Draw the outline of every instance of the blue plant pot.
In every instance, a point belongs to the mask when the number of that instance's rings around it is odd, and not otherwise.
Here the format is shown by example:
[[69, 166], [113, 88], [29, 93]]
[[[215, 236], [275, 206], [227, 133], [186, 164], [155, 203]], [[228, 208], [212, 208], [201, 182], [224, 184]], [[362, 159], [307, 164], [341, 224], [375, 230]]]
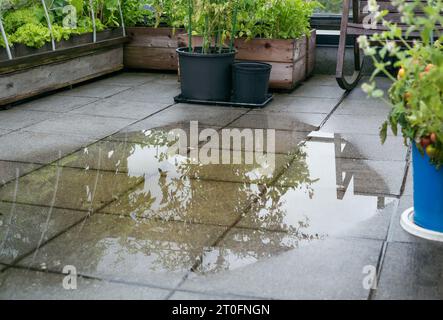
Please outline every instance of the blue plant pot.
[[425, 154], [423, 156], [413, 142], [413, 171], [414, 193], [414, 222], [419, 226], [426, 229], [439, 232], [443, 232], [443, 168], [438, 169], [430, 162], [430, 158]]

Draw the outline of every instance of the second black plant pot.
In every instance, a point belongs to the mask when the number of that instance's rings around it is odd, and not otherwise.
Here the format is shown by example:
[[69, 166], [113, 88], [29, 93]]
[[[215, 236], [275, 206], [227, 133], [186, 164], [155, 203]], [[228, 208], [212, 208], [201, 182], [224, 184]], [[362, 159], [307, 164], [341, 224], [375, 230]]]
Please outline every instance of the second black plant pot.
[[233, 64], [233, 89], [234, 93], [233, 97], [233, 101], [239, 103], [243, 103], [260, 104], [265, 102], [268, 97], [268, 93], [270, 74], [272, 67], [270, 64], [257, 62], [238, 62]]
[[231, 99], [232, 77], [232, 65], [234, 62], [236, 51], [232, 51], [225, 49], [220, 53], [202, 53], [202, 47], [196, 47], [193, 52], [189, 52], [188, 47], [178, 48], [177, 51], [179, 58], [181, 86], [182, 96], [187, 99], [194, 100], [217, 101], [228, 101]]

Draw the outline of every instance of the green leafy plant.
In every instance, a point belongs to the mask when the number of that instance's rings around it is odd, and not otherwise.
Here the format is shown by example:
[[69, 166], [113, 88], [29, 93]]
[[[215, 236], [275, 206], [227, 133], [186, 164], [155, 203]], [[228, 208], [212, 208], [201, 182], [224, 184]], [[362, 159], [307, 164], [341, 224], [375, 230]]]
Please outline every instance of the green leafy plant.
[[[372, 97], [385, 99], [383, 91], [376, 88], [374, 77], [383, 72], [393, 83], [389, 90], [388, 98], [393, 107], [386, 122], [382, 126], [380, 133], [383, 143], [386, 139], [389, 126], [397, 136], [399, 126], [406, 141], [413, 141], [422, 153], [426, 152], [434, 164], [439, 168], [443, 163], [443, 48], [442, 44], [443, 36], [439, 36], [438, 29], [443, 23], [443, 16], [439, 13], [443, 11], [443, 0], [430, 0], [426, 3], [418, 0], [411, 2], [400, 0], [393, 1], [402, 16], [402, 21], [408, 25], [405, 35], [397, 24], [385, 20], [386, 10], [380, 11], [376, 0], [370, 0], [369, 9], [380, 23], [387, 29], [370, 37], [362, 36], [357, 40], [367, 56], [371, 57], [375, 66], [375, 70], [369, 83], [364, 84], [362, 88]], [[396, 61], [393, 66], [399, 69], [396, 78], [388, 70], [392, 65], [392, 57]], [[420, 10], [425, 15], [416, 15]]]
[[14, 43], [18, 43], [23, 44], [29, 47], [40, 48], [44, 46], [47, 42], [51, 41], [51, 36], [48, 28], [40, 24], [27, 23], [27, 24], [20, 26], [14, 34], [10, 37], [13, 44]]
[[242, 0], [240, 3], [238, 36], [242, 37], [245, 36], [249, 38], [295, 39], [309, 33], [310, 29], [310, 19], [315, 9], [321, 7], [320, 3], [316, 1], [304, 0]]

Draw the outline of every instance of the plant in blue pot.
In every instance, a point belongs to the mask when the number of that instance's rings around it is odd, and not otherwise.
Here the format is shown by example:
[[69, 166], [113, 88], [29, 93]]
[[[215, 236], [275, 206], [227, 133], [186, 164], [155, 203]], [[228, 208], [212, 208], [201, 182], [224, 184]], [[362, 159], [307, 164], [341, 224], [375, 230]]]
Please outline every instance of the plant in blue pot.
[[[384, 99], [393, 106], [386, 122], [382, 125], [380, 133], [383, 143], [386, 139], [389, 128], [396, 135], [400, 132], [407, 143], [412, 145], [413, 176], [414, 186], [414, 208], [404, 213], [402, 220], [402, 226], [411, 233], [428, 239], [443, 240], [443, 47], [441, 43], [443, 36], [441, 28], [443, 24], [443, 4], [442, 0], [415, 1], [393, 0], [392, 2], [401, 16], [401, 23], [387, 22], [384, 18], [389, 12], [381, 9], [375, 0], [369, 0], [368, 4], [373, 20], [373, 25], [378, 25], [378, 31], [369, 37], [362, 36], [358, 39], [360, 47], [373, 62], [376, 69], [368, 83], [363, 84], [362, 89], [372, 97]], [[376, 87], [374, 77], [381, 73], [385, 74], [392, 82], [387, 98], [384, 97], [384, 92]]]

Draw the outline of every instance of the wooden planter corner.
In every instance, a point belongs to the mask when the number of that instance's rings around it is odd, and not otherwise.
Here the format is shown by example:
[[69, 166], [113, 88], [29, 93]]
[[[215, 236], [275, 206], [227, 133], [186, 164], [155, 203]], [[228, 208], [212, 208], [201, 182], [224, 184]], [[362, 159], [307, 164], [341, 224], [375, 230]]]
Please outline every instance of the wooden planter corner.
[[126, 29], [130, 39], [129, 43], [125, 45], [124, 52], [124, 65], [128, 68], [154, 70], [177, 71], [178, 67], [178, 62], [176, 52], [178, 45], [177, 35], [185, 31], [181, 29], [165, 28], [139, 27], [134, 27]]
[[[316, 30], [312, 30], [309, 36], [304, 36], [299, 39], [290, 39], [286, 40], [280, 39], [236, 39], [235, 43], [235, 47], [238, 51], [236, 56], [236, 60], [241, 61], [256, 61], [268, 63], [272, 65], [272, 69], [270, 79], [270, 88], [275, 89], [292, 90], [301, 82], [311, 75], [314, 69], [315, 64]], [[178, 37], [178, 47], [188, 46], [188, 38], [186, 34], [180, 34]], [[193, 46], [201, 45], [201, 37], [193, 37]]]
[[46, 92], [51, 91], [84, 81], [123, 69], [123, 45], [128, 39], [124, 37], [106, 40], [95, 43], [84, 44], [64, 49], [37, 54], [5, 61], [0, 63], [0, 106], [10, 104]]

